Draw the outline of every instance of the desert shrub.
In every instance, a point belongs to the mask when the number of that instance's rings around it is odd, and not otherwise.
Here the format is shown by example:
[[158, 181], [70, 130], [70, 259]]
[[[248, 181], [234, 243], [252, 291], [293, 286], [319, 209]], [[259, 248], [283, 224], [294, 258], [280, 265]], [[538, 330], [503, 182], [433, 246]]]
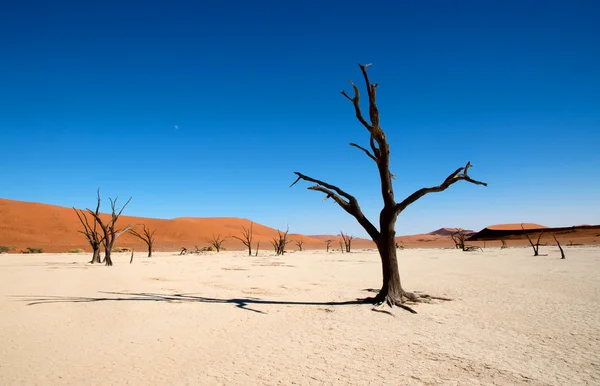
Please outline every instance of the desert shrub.
[[112, 252], [130, 252], [131, 250], [131, 248], [123, 247], [113, 247], [112, 250]]
[[69, 253], [81, 253], [85, 252], [84, 250], [80, 248], [75, 248], [77, 249], [72, 249], [66, 252]]
[[6, 246], [0, 246], [0, 253], [7, 253], [14, 250], [15, 248], [16, 247]]
[[31, 253], [42, 253], [44, 252], [43, 248], [34, 248], [28, 247], [27, 250]]

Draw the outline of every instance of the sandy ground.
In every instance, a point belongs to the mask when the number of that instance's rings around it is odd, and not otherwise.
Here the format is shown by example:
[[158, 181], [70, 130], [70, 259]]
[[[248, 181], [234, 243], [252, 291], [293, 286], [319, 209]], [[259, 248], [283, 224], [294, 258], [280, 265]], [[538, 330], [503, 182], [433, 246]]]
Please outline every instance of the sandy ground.
[[372, 250], [348, 254], [309, 251], [292, 253], [283, 257], [268, 256], [248, 257], [242, 251], [183, 257], [164, 252], [149, 260], [138, 255], [131, 266], [128, 254], [119, 254], [113, 267], [86, 265], [87, 254], [0, 255], [0, 385], [154, 385], [291, 385], [349, 385], [494, 384], [567, 385], [600, 384], [600, 247], [567, 247], [567, 260], [561, 260], [555, 247], [547, 247], [543, 252], [550, 256], [533, 257], [530, 248], [486, 249], [482, 252], [428, 249], [399, 251], [404, 287], [451, 297], [456, 301], [415, 306], [417, 316], [396, 308], [388, 312], [374, 312], [371, 306], [352, 301], [370, 294], [366, 289], [377, 287], [380, 281], [379, 257]]

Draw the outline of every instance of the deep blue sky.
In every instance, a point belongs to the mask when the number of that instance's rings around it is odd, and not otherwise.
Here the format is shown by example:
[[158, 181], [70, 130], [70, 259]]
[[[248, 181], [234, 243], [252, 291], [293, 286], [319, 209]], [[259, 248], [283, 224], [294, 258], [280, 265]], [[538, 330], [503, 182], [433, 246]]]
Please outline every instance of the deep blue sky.
[[362, 80], [356, 63], [374, 63], [369, 69], [372, 81], [377, 83], [381, 122], [391, 146], [397, 200], [421, 187], [440, 184], [451, 171], [471, 160], [471, 176], [489, 182], [488, 188], [458, 182], [444, 193], [428, 195], [407, 209], [398, 220], [398, 234], [428, 232], [444, 225], [478, 229], [493, 223], [535, 222], [554, 227], [600, 222], [600, 1], [346, 1], [201, 1], [4, 2], [0, 14], [0, 113], [1, 170], [0, 197], [78, 207], [93, 206], [97, 186], [104, 196], [134, 197], [125, 214], [152, 217], [245, 217], [270, 226], [307, 234], [345, 231], [364, 236], [359, 224], [331, 201], [322, 202], [322, 194], [305, 190], [306, 182], [289, 188], [295, 170], [337, 185], [357, 196], [365, 212], [376, 222], [381, 203], [375, 165], [348, 142], [368, 145], [368, 134], [354, 118], [351, 104], [338, 93], [349, 88], [346, 79]]

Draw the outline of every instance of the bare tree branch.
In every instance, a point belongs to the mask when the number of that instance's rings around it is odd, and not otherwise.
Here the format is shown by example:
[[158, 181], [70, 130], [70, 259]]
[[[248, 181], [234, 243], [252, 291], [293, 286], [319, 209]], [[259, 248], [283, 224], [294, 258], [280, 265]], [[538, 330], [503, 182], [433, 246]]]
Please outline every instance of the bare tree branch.
[[155, 241], [154, 233], [155, 235], [156, 230], [152, 231], [143, 224], [143, 228], [142, 233], [138, 233], [135, 229], [130, 229], [129, 232], [130, 234], [146, 243], [146, 244], [148, 248], [148, 257], [152, 257], [152, 255], [153, 245]]
[[368, 157], [369, 157], [377, 163], [378, 162], [377, 158], [366, 149], [354, 143], [350, 143], [350, 147], [351, 146], [355, 147], [361, 150], [366, 153]]
[[397, 204], [395, 210], [397, 214], [401, 213], [407, 207], [425, 195], [430, 193], [441, 192], [445, 190], [453, 184], [462, 180], [478, 185], [487, 186], [487, 183], [471, 179], [467, 174], [467, 170], [472, 166], [469, 161], [466, 166], [459, 168], [447, 177], [442, 184], [433, 187], [420, 189], [409, 196], [400, 203]]
[[[296, 184], [300, 179], [318, 184], [316, 186], [312, 186], [307, 189], [312, 190], [319, 191], [326, 194], [326, 198], [333, 198], [345, 211], [353, 216], [363, 227], [374, 241], [379, 237], [379, 231], [375, 227], [366, 217], [363, 213], [355, 197], [349, 194], [338, 187], [322, 181], [309, 177], [298, 172], [294, 172], [298, 177], [296, 181], [290, 185], [290, 187]], [[345, 201], [342, 197], [346, 198], [349, 201]]]

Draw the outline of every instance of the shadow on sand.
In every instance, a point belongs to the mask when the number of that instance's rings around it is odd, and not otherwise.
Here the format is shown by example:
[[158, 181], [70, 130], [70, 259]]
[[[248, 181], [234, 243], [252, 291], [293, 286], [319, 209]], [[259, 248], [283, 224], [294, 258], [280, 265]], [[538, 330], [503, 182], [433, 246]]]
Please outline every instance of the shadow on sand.
[[226, 304], [232, 304], [239, 308], [258, 313], [265, 314], [267, 313], [250, 307], [253, 305], [286, 305], [309, 306], [339, 306], [367, 304], [366, 299], [358, 299], [349, 301], [315, 302], [293, 301], [266, 300], [252, 297], [224, 299], [198, 296], [194, 294], [180, 294], [176, 293], [172, 294], [150, 293], [106, 292], [99, 292], [109, 296], [87, 297], [52, 296], [34, 297], [18, 296], [28, 303], [29, 306], [42, 304], [63, 303], [82, 303], [105, 302], [164, 302], [173, 303], [192, 302]]

